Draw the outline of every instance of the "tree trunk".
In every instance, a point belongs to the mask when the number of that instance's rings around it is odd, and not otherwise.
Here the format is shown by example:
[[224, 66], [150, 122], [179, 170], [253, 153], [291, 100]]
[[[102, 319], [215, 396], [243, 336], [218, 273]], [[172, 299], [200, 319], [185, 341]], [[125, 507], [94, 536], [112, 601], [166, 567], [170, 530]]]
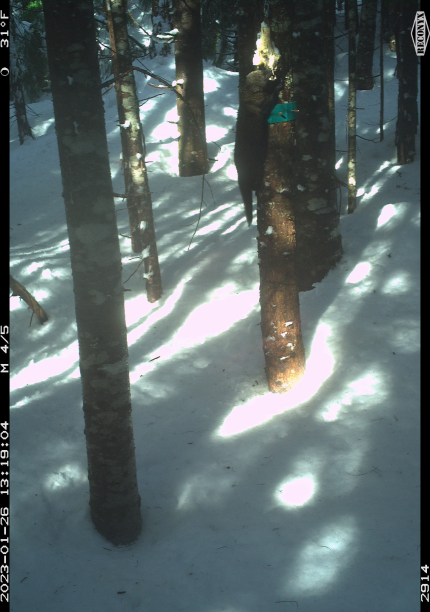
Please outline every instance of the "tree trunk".
[[[283, 393], [289, 391], [303, 376], [305, 369], [305, 358], [301, 332], [299, 296], [299, 287], [296, 269], [297, 259], [294, 190], [295, 180], [292, 173], [296, 146], [294, 121], [269, 124], [266, 162], [264, 168], [264, 178], [257, 193], [258, 248], [260, 272], [261, 327], [267, 378], [270, 392]], [[291, 9], [272, 4], [271, 23], [276, 23], [276, 32], [285, 42]], [[283, 81], [284, 88], [282, 94], [283, 100], [292, 100], [292, 69]], [[289, 64], [288, 59], [281, 53], [285, 50], [274, 41], [281, 54], [280, 61], [281, 78], [285, 76], [285, 66]], [[266, 36], [261, 40], [270, 42]], [[269, 45], [263, 52], [270, 51]]]
[[262, 0], [250, 2], [246, 0], [239, 0], [237, 8], [237, 42], [239, 73], [239, 82], [238, 86], [239, 92], [239, 106], [240, 106], [242, 93], [245, 86], [246, 76], [254, 70], [253, 58], [256, 47], [257, 34], [260, 29], [260, 24], [264, 17]]
[[293, 182], [285, 182], [285, 170], [291, 166], [290, 160], [294, 152], [294, 131], [291, 122], [273, 124], [269, 126], [268, 151], [266, 161], [263, 187], [257, 194], [258, 204], [257, 209], [258, 247], [260, 279], [261, 330], [269, 391], [281, 393], [289, 391], [302, 377], [305, 371], [305, 356], [301, 333], [299, 290], [296, 268], [297, 258], [294, 205], [290, 195]]
[[383, 57], [384, 47], [384, 24], [386, 13], [386, 8], [384, 0], [382, 0], [381, 5], [380, 30], [380, 51], [379, 55], [380, 89], [380, 142], [382, 142], [384, 138], [384, 71], [384, 61]]
[[174, 0], [174, 26], [178, 31], [175, 38], [175, 50], [176, 80], [178, 84], [178, 90], [183, 99], [177, 97], [177, 108], [179, 119], [178, 129], [180, 134], [179, 145], [179, 176], [186, 177], [207, 174], [208, 168], [207, 149], [205, 131], [205, 118], [203, 84], [203, 66], [201, 36], [200, 1], [190, 0]]
[[377, 0], [362, 0], [361, 17], [357, 54], [356, 79], [356, 89], [363, 90], [369, 90], [373, 89], [373, 64], [374, 46], [376, 27], [376, 16]]
[[[349, 10], [350, 0], [345, 0], [345, 30], [349, 32]], [[355, 0], [354, 4], [355, 6], [355, 13], [356, 27], [358, 33], [358, 27], [359, 19], [357, 1]]]
[[[332, 71], [328, 76], [327, 69], [331, 59], [331, 51], [329, 41], [324, 45], [325, 29], [322, 10], [313, 2], [289, 2], [285, 4], [290, 13], [288, 29], [281, 38], [276, 28], [273, 40], [285, 59], [285, 67], [291, 71], [291, 97], [283, 100], [297, 102], [297, 111], [294, 123], [296, 143], [292, 155], [294, 177], [290, 196], [293, 200], [295, 211], [297, 251], [296, 265], [300, 292], [313, 289], [313, 283], [321, 281], [340, 259], [342, 252], [335, 184], [333, 123], [330, 111], [328, 80], [332, 78]], [[273, 4], [274, 10], [279, 4]], [[300, 36], [293, 35], [300, 31]]]
[[414, 162], [415, 152], [415, 135], [417, 131], [418, 117], [417, 97], [418, 93], [418, 60], [411, 35], [411, 31], [419, 3], [415, 0], [404, 0], [398, 3], [399, 15], [395, 30], [397, 61], [397, 73], [399, 85], [398, 102], [398, 115], [396, 127], [397, 162], [401, 165]]
[[354, 213], [356, 206], [356, 112], [356, 17], [356, 4], [357, 0], [349, 0], [349, 50], [348, 61], [349, 77], [348, 100], [348, 160], [347, 164], [348, 170], [348, 214]]
[[[330, 124], [330, 141], [328, 147], [328, 164], [334, 178], [335, 176], [336, 154], [335, 119], [335, 94], [334, 85], [335, 63], [335, 46], [334, 31], [336, 23], [336, 13], [335, 0], [326, 0], [323, 4], [324, 36], [324, 48], [326, 71], [326, 83], [328, 95], [328, 113]], [[337, 202], [336, 182], [332, 179], [329, 191], [329, 201], [336, 204], [336, 208], [338, 211]]]
[[140, 122], [139, 103], [135, 83], [126, 22], [127, 13], [126, 0], [107, 0], [108, 20], [113, 53], [116, 58], [114, 65], [117, 71], [116, 78], [120, 75], [120, 79], [116, 83], [116, 90], [122, 146], [125, 186], [130, 220], [130, 227], [132, 238], [132, 247], [135, 252], [144, 252], [143, 256], [145, 268], [146, 288], [148, 301], [152, 303], [158, 300], [162, 295], [161, 275], [159, 265], [152, 208], [152, 204], [145, 160], [145, 148], [143, 130]]
[[382, 0], [382, 2], [386, 3], [388, 7], [388, 16], [389, 38], [389, 48], [391, 52], [396, 52], [396, 42], [395, 31], [399, 18], [399, 9], [400, 1]]
[[20, 145], [23, 145], [26, 137], [34, 138], [28, 119], [26, 111], [26, 105], [19, 61], [16, 50], [15, 37], [15, 30], [16, 26], [14, 17], [11, 14], [11, 37], [10, 41], [11, 45], [10, 62], [10, 83], [12, 98], [14, 105]]
[[91, 517], [98, 531], [114, 544], [125, 544], [136, 540], [141, 529], [140, 498], [138, 493], [132, 423], [127, 343], [121, 261], [110, 172], [95, 32], [93, 0], [43, 0], [48, 58], [69, 239], [77, 324], [88, 462]]

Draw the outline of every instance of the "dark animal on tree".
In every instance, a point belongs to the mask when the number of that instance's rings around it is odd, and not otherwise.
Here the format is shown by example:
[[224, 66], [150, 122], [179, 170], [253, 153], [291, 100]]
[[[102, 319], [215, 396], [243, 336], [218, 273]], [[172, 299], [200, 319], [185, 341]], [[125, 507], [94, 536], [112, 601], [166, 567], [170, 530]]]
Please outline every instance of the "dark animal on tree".
[[234, 159], [237, 170], [239, 187], [245, 207], [246, 218], [249, 226], [252, 222], [253, 211], [252, 206], [252, 192], [260, 189], [263, 181], [264, 167], [267, 153], [268, 125], [267, 121], [271, 112], [278, 101], [278, 94], [282, 87], [280, 80], [272, 79], [272, 71], [265, 69], [258, 69], [247, 75], [245, 85], [241, 96], [237, 120]]

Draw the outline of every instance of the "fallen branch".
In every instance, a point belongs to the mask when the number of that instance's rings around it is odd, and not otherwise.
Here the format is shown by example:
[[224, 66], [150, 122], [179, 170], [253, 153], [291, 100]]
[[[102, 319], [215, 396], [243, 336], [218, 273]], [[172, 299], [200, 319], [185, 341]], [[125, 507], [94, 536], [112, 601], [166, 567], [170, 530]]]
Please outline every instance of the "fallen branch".
[[10, 274], [10, 287], [13, 292], [13, 296], [18, 296], [25, 301], [31, 310], [35, 313], [39, 320], [41, 324], [42, 324], [48, 320], [48, 316], [40, 305], [34, 297], [28, 292], [24, 286], [17, 281]]

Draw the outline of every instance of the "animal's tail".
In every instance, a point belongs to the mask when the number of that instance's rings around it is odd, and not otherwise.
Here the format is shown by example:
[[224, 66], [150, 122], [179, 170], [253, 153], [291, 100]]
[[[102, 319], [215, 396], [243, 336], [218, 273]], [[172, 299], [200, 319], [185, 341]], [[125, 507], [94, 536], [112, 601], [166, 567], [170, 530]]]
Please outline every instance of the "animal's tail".
[[245, 185], [239, 181], [239, 186], [245, 208], [245, 213], [248, 224], [249, 227], [252, 222], [253, 213], [252, 200], [252, 189], [247, 185]]

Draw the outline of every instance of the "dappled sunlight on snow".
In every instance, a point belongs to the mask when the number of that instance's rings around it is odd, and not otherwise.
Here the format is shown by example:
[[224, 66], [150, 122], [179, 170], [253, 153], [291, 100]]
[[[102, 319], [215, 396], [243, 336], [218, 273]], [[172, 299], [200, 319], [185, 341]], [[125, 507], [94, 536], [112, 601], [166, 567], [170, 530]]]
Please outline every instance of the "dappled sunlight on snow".
[[359, 262], [354, 268], [347, 278], [345, 282], [349, 284], [355, 284], [361, 281], [369, 275], [371, 270], [371, 265], [367, 262]]
[[232, 164], [226, 168], [226, 173], [227, 177], [231, 179], [233, 181], [237, 181], [238, 179], [237, 170], [235, 165], [233, 164]]
[[384, 226], [389, 223], [390, 228], [393, 224], [393, 220], [399, 221], [403, 218], [405, 213], [407, 209], [406, 205], [400, 203], [395, 205], [391, 204], [388, 204], [383, 207], [377, 221], [377, 228]]
[[299, 552], [293, 567], [288, 567], [288, 575], [285, 587], [287, 592], [293, 592], [295, 597], [307, 595], [310, 591], [314, 597], [322, 594], [334, 585], [348, 568], [358, 551], [358, 545], [357, 541], [359, 536], [355, 518], [348, 516], [338, 517], [330, 524], [320, 528], [308, 536], [308, 542], [304, 544]]
[[[215, 172], [226, 166], [226, 164], [230, 162], [231, 154], [231, 146], [223, 146], [219, 152], [217, 153], [216, 160], [212, 166], [211, 173]], [[228, 178], [231, 178], [228, 172], [230, 165], [227, 169], [227, 174]], [[232, 180], [237, 180], [237, 175], [235, 179]]]
[[323, 420], [327, 422], [336, 421], [343, 412], [347, 412], [370, 409], [376, 405], [380, 405], [387, 395], [387, 391], [382, 370], [378, 370], [376, 364], [370, 372], [366, 373], [361, 377], [348, 383], [344, 389], [339, 389], [338, 394], [339, 398], [336, 402], [332, 402], [324, 408], [320, 415]]
[[[150, 138], [158, 141], [162, 141], [171, 138], [176, 139], [179, 137], [179, 133], [177, 125], [178, 119], [179, 121], [176, 105], [172, 109], [167, 112], [165, 116], [165, 120], [157, 125], [150, 134]], [[176, 147], [177, 149], [177, 143], [175, 140]]]
[[306, 372], [296, 386], [284, 395], [272, 394], [268, 393], [262, 396], [254, 397], [244, 404], [234, 407], [216, 434], [222, 437], [227, 437], [241, 433], [268, 421], [274, 416], [290, 410], [307, 401], [316, 394], [320, 387], [332, 374], [334, 366], [334, 359], [326, 341], [330, 336], [330, 328], [326, 323], [321, 323], [316, 330], [309, 357], [306, 364]]
[[234, 479], [232, 473], [219, 474], [220, 470], [218, 464], [205, 470], [204, 474], [199, 473], [189, 477], [186, 483], [182, 486], [182, 490], [178, 499], [177, 510], [183, 510], [190, 509], [203, 504], [212, 506], [223, 499], [226, 493], [231, 489]]
[[[164, 361], [168, 360], [185, 349], [189, 349], [202, 344], [208, 340], [225, 332], [238, 321], [247, 317], [255, 307], [259, 300], [258, 286], [251, 290], [238, 293], [228, 293], [234, 290], [235, 285], [231, 283], [226, 287], [215, 291], [211, 300], [195, 308], [170, 341], [164, 345], [154, 350], [154, 353]], [[173, 295], [166, 302], [164, 306], [145, 322], [144, 326], [137, 329], [129, 334], [129, 343], [135, 341], [139, 337], [155, 322], [170, 312], [182, 292], [184, 284], [191, 279], [185, 279]], [[157, 366], [152, 362], [140, 366], [130, 374], [130, 378], [133, 382]], [[162, 310], [167, 307], [166, 311]]]
[[209, 125], [211, 126], [206, 126], [206, 136], [207, 142], [215, 142], [225, 137], [228, 132], [228, 130], [219, 126]]
[[46, 476], [44, 484], [44, 487], [49, 490], [57, 490], [66, 488], [80, 484], [88, 481], [88, 475], [86, 471], [82, 470], [81, 466], [77, 464], [69, 464], [59, 467], [57, 471]]
[[35, 137], [41, 137], [46, 134], [50, 126], [54, 124], [55, 122], [55, 118], [51, 118], [44, 121], [33, 127], [32, 126], [33, 133]]
[[142, 318], [147, 316], [147, 319], [135, 329], [129, 332], [127, 337], [129, 348], [138, 340], [156, 323], [171, 313], [177, 301], [181, 298], [185, 285], [192, 277], [188, 277], [181, 280], [175, 290], [166, 300], [164, 304], [160, 307], [158, 303], [150, 304], [147, 300], [146, 295], [142, 294], [125, 302], [125, 309], [127, 326], [131, 326]]
[[308, 502], [313, 497], [315, 489], [315, 484], [312, 475], [295, 478], [281, 485], [280, 489], [278, 490], [277, 497], [282, 504], [287, 507], [295, 507], [302, 506]]
[[366, 191], [366, 192], [362, 194], [357, 193], [357, 195], [363, 195], [363, 200], [370, 199], [377, 194], [381, 186], [373, 185], [370, 190], [371, 191]]
[[78, 363], [79, 359], [78, 346], [78, 342], [76, 341], [53, 357], [48, 357], [37, 362], [31, 360], [29, 365], [21, 370], [21, 371], [10, 379], [10, 390], [13, 391], [24, 387], [27, 385], [34, 384], [46, 381], [55, 376], [62, 374]]
[[216, 79], [204, 75], [203, 85], [204, 93], [206, 94], [214, 92], [218, 90], [220, 86]]

